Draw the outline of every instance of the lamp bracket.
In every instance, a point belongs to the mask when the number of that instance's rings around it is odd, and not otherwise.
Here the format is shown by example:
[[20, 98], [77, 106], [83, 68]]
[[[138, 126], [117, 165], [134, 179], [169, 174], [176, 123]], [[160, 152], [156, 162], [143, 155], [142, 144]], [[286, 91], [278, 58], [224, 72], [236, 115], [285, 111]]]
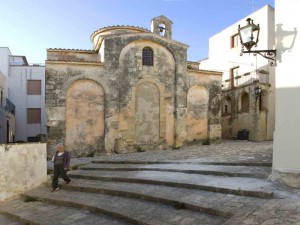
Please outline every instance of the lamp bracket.
[[240, 55], [242, 56], [245, 53], [253, 53], [254, 55], [258, 54], [265, 58], [274, 61], [269, 64], [271, 65], [275, 65], [276, 63], [276, 50], [258, 50], [250, 51], [252, 50], [244, 51], [243, 48]]

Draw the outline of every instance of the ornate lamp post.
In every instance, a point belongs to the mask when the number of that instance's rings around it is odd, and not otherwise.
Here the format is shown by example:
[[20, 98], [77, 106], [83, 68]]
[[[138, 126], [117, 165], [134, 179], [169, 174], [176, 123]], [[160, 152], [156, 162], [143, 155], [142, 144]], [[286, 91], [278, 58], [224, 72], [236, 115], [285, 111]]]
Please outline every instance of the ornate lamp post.
[[[253, 53], [254, 55], [259, 54], [265, 58], [268, 59], [272, 60], [275, 62], [276, 60], [276, 50], [252, 50], [250, 49], [254, 46], [256, 47], [259, 40], [259, 36], [260, 28], [258, 23], [258, 25], [254, 24], [252, 19], [248, 17], [247, 21], [247, 25], [242, 27], [239, 24], [238, 31], [242, 47], [241, 51], [241, 55], [244, 53]], [[247, 50], [246, 52], [244, 49], [245, 47]], [[275, 63], [270, 63], [273, 65]]]

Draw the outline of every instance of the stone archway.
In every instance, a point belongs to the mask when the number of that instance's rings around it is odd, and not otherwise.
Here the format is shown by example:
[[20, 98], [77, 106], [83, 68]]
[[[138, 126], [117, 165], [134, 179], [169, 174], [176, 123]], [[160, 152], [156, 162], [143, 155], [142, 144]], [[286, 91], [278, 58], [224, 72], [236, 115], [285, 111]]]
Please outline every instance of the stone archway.
[[160, 94], [159, 89], [154, 83], [150, 82], [143, 82], [137, 86], [135, 103], [136, 105], [135, 109], [136, 109], [136, 141], [137, 144], [141, 144], [158, 143], [160, 134]]
[[209, 98], [207, 90], [203, 87], [197, 85], [190, 88], [187, 95], [187, 127], [188, 141], [192, 141], [205, 140], [208, 138], [208, 102]]
[[77, 155], [87, 154], [93, 152], [100, 152], [104, 151], [104, 91], [100, 84], [92, 80], [86, 79], [81, 79], [73, 82], [67, 90], [66, 99], [66, 138], [65, 142], [68, 150], [73, 152]]

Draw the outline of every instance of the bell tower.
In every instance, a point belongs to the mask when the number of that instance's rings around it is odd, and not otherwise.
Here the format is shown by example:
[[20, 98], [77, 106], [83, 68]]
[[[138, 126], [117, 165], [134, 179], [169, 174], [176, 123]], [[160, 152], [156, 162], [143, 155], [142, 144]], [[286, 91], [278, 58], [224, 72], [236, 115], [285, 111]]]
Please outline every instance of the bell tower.
[[153, 18], [151, 21], [151, 32], [160, 36], [165, 37], [171, 39], [172, 37], [172, 26], [173, 22], [166, 17], [162, 15], [161, 16]]

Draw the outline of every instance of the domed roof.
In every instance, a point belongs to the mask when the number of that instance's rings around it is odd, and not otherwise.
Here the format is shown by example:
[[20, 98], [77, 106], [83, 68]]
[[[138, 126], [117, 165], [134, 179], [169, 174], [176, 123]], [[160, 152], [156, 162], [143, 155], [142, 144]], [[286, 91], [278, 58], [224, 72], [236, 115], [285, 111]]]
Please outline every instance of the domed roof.
[[91, 36], [92, 43], [95, 37], [101, 35], [99, 36], [113, 34], [132, 33], [137, 33], [150, 32], [150, 30], [140, 27], [136, 26], [122, 25], [119, 25], [115, 26], [110, 26], [101, 28], [93, 32], [93, 33]]

